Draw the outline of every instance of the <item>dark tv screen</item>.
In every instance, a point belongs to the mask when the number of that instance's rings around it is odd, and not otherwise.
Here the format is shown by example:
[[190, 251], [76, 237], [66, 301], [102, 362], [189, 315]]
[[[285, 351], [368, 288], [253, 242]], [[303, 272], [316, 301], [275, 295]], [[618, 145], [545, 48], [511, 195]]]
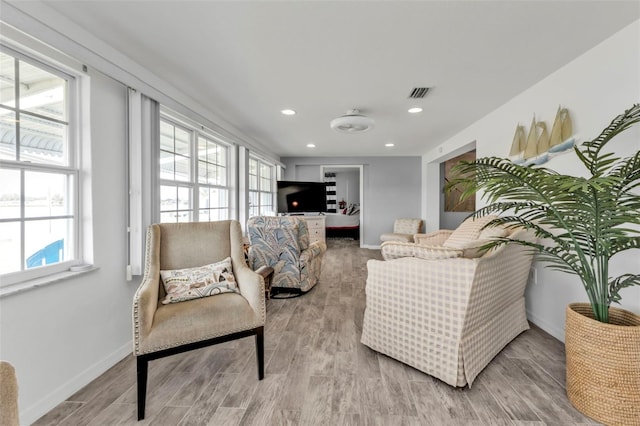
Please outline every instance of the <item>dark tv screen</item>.
[[292, 213], [315, 212], [326, 212], [327, 208], [326, 199], [326, 184], [321, 182], [277, 181], [277, 195], [278, 213]]

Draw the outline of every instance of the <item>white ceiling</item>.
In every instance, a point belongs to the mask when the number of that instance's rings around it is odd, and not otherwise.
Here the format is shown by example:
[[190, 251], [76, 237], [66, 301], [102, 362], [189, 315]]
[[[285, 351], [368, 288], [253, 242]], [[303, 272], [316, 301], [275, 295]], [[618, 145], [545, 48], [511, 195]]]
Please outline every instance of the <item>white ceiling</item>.
[[[274, 153], [283, 156], [420, 155], [439, 144], [625, 26], [640, 18], [640, 1], [584, 1], [278, 1], [54, 1], [49, 6], [201, 103]], [[376, 120], [376, 128], [363, 134], [339, 134], [329, 128], [330, 120], [355, 107]], [[432, 86], [433, 90], [422, 100], [407, 99], [412, 87]], [[407, 114], [408, 107], [421, 106], [425, 111], [415, 115]], [[296, 116], [284, 116], [279, 112], [286, 107], [298, 111]], [[396, 143], [394, 148], [384, 148], [386, 142]], [[317, 146], [312, 150], [305, 147], [310, 141]]]

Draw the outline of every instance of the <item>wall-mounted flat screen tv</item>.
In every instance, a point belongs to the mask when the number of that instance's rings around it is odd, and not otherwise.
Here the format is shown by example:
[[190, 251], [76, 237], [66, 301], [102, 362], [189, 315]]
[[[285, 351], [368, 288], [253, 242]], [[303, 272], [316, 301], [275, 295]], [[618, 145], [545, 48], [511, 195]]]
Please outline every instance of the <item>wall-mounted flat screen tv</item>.
[[326, 184], [322, 182], [277, 181], [277, 197], [278, 213], [293, 213], [316, 212], [327, 212], [326, 188]]

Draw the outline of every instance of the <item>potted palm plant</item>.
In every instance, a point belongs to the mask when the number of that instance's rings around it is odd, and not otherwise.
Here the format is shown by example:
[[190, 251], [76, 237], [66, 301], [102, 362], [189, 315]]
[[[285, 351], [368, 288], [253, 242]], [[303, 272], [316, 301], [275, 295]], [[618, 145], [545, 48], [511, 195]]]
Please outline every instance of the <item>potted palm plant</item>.
[[[489, 157], [461, 163], [455, 169], [456, 177], [445, 186], [446, 191], [455, 187], [462, 191], [463, 199], [481, 191], [488, 204], [474, 213], [479, 216], [498, 212], [500, 217], [488, 225], [521, 226], [534, 232], [538, 238], [536, 242], [514, 241], [536, 251], [539, 260], [545, 261], [550, 268], [577, 276], [581, 281], [590, 303], [571, 303], [566, 310], [565, 344], [567, 363], [567, 394], [574, 406], [588, 416], [608, 424], [637, 425], [640, 418], [640, 316], [626, 310], [610, 307], [621, 300], [620, 290], [640, 283], [640, 272], [627, 272], [612, 278], [609, 265], [612, 257], [622, 252], [640, 248], [640, 151], [626, 158], [620, 158], [604, 149], [614, 137], [640, 121], [640, 105], [636, 104], [615, 118], [598, 137], [574, 147], [575, 154], [586, 168], [587, 177], [561, 174], [548, 168], [516, 165], [504, 158]], [[486, 248], [513, 241], [503, 237], [492, 241]]]

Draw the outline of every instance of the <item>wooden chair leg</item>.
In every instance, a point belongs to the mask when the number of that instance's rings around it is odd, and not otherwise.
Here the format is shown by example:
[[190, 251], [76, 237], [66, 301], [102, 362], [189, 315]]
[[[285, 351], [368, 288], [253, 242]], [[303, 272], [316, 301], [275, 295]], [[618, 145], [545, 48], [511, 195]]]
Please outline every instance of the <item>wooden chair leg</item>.
[[258, 367], [258, 375], [260, 381], [264, 378], [264, 327], [259, 327], [256, 334], [256, 348]]
[[152, 360], [192, 350], [249, 336], [255, 333], [256, 343], [256, 350], [258, 366], [258, 372], [259, 380], [264, 379], [264, 327], [256, 328], [204, 341], [196, 342], [151, 353], [141, 355], [136, 357], [137, 369], [137, 408], [138, 420], [144, 419], [145, 415], [146, 394], [148, 374], [148, 362]]
[[141, 356], [136, 357], [137, 365], [137, 394], [138, 420], [144, 419], [145, 415], [146, 391], [147, 386], [148, 366], [148, 360]]

